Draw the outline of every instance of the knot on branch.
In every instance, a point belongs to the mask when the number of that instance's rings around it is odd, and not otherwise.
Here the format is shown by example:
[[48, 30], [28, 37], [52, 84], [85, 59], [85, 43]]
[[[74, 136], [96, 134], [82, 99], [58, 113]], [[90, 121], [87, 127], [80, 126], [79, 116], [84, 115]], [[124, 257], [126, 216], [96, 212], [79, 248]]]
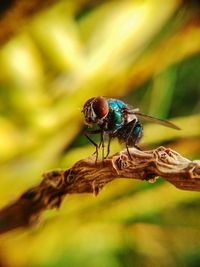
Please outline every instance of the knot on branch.
[[59, 170], [52, 170], [54, 171], [50, 171], [43, 174], [43, 179], [39, 186], [30, 189], [21, 195], [20, 199], [23, 200], [27, 200], [31, 202], [32, 207], [37, 207], [37, 208], [42, 210], [48, 208], [59, 208], [60, 205], [62, 201], [64, 195], [63, 188], [65, 186], [65, 182], [66, 182], [63, 175], [63, 171]]
[[43, 181], [41, 182], [41, 186], [44, 187], [48, 186], [59, 189], [63, 184], [64, 180], [63, 182], [63, 176], [62, 178], [61, 171], [59, 170], [55, 170], [47, 172], [42, 175], [43, 177]]
[[189, 178], [193, 179], [196, 178], [200, 178], [200, 161], [194, 161], [190, 163], [189, 164], [187, 168], [188, 170]]
[[174, 172], [178, 172], [183, 169], [187, 167], [190, 162], [189, 160], [181, 156], [180, 154], [173, 150], [168, 148], [165, 148], [161, 146], [153, 151], [153, 154], [155, 158], [155, 163], [157, 168], [162, 172], [170, 172], [170, 173]]
[[156, 159], [158, 162], [162, 162], [166, 164], [175, 165], [179, 164], [180, 163], [180, 159], [182, 160], [183, 158], [185, 162], [185, 159], [182, 157], [180, 157], [180, 153], [179, 155], [176, 151], [174, 151], [168, 148], [165, 148], [161, 146], [162, 147], [160, 147], [155, 150], [154, 149], [154, 154], [156, 158]]
[[121, 154], [117, 157], [116, 161], [114, 158], [113, 163], [114, 167], [118, 174], [119, 172], [120, 171], [128, 167], [129, 165], [128, 159], [129, 161], [128, 155], [127, 155], [123, 153], [119, 153]]
[[38, 190], [38, 187], [33, 187], [35, 188], [32, 188], [23, 193], [20, 198], [23, 199], [28, 200], [33, 202], [37, 202], [40, 198], [41, 194], [41, 190]]
[[70, 184], [74, 182], [76, 176], [73, 170], [67, 169], [69, 170], [64, 171], [63, 176], [64, 174], [64, 178], [65, 184]]
[[67, 187], [68, 185], [72, 184], [75, 178], [75, 175], [72, 169], [68, 169], [64, 171], [62, 170], [55, 170], [47, 172], [43, 174], [43, 180], [40, 185], [41, 189], [40, 191], [41, 203], [43, 200], [43, 203], [44, 207], [49, 208], [59, 208], [64, 196], [66, 195]]

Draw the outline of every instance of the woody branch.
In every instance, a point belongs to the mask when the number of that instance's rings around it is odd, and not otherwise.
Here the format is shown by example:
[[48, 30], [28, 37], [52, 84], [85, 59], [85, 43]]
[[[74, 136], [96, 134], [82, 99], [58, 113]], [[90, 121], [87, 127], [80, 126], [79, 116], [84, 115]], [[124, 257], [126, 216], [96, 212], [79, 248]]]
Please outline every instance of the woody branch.
[[76, 162], [71, 168], [64, 170], [54, 170], [43, 174], [43, 178], [40, 184], [27, 190], [17, 199], [0, 210], [0, 232], [1, 234], [20, 227], [26, 227], [32, 225], [46, 209], [59, 208], [64, 198], [67, 194], [80, 193], [94, 193], [96, 196], [106, 184], [117, 178], [125, 178], [142, 180], [154, 182], [160, 176], [178, 188], [183, 190], [200, 191], [200, 161], [191, 161], [183, 157], [175, 151], [159, 146], [156, 150], [142, 151], [132, 148], [130, 150], [132, 159], [129, 158], [126, 151], [122, 151], [111, 156], [102, 163], [101, 161], [95, 163], [95, 157], [90, 157]]

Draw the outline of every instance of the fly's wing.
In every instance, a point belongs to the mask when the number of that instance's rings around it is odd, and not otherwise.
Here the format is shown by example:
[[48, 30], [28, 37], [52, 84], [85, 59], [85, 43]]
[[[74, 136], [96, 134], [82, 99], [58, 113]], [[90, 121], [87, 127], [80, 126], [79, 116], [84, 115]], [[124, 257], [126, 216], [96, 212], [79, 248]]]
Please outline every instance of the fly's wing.
[[139, 117], [143, 118], [148, 121], [151, 122], [163, 125], [167, 127], [174, 128], [172, 129], [180, 130], [180, 128], [174, 124], [168, 121], [156, 118], [150, 116], [139, 112], [135, 110], [130, 111], [127, 113], [132, 114], [133, 114]]

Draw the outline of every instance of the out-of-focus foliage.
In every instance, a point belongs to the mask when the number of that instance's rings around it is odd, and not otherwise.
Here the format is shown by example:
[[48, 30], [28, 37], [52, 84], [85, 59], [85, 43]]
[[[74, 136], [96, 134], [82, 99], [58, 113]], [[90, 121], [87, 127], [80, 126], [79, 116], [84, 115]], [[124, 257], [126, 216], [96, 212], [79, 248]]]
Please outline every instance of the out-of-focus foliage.
[[[86, 6], [83, 1], [71, 1], [63, 0], [34, 18], [0, 50], [0, 94], [0, 202], [1, 206], [10, 201], [25, 189], [40, 181], [40, 174], [52, 168], [66, 168], [81, 158], [89, 156], [94, 150], [83, 135], [83, 119], [80, 111], [84, 102], [90, 97], [97, 95], [120, 98], [144, 112], [162, 118], [168, 118], [181, 127], [183, 131], [177, 131], [156, 125], [144, 125], [144, 136], [141, 146], [147, 149], [162, 144], [170, 146], [191, 159], [198, 158], [200, 154], [200, 113], [200, 7], [197, 1], [182, 2], [178, 0], [159, 1], [155, 0], [117, 1], [88, 1]], [[200, 212], [198, 193], [181, 191], [162, 181], [152, 184], [142, 182], [118, 180], [108, 185], [96, 199], [90, 195], [69, 195], [59, 211], [49, 211], [45, 213], [44, 220], [37, 228], [12, 232], [0, 238], [0, 266], [53, 266], [113, 267], [152, 266], [199, 266], [200, 244], [199, 216]], [[116, 142], [112, 142], [112, 153], [122, 148]]]

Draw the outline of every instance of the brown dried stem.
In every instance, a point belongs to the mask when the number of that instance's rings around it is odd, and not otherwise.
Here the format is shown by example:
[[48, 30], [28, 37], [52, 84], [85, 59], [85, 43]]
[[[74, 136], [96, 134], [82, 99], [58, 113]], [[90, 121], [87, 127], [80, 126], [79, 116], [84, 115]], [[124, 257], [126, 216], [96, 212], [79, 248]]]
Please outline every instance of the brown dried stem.
[[4, 233], [16, 228], [29, 226], [37, 220], [43, 211], [47, 209], [58, 208], [62, 202], [63, 198], [68, 194], [77, 193], [94, 193], [96, 196], [102, 188], [109, 182], [117, 178], [126, 178], [150, 181], [155, 181], [159, 175], [180, 189], [195, 191], [200, 191], [200, 161], [191, 161], [183, 157], [175, 151], [162, 147], [160, 147], [154, 150], [142, 151], [133, 148], [129, 149], [133, 160], [129, 159], [126, 151], [121, 151], [106, 159], [103, 163], [100, 161], [95, 164], [95, 158], [91, 157], [81, 160], [74, 164], [71, 168], [64, 170], [54, 170], [43, 174], [43, 180], [39, 185], [29, 189], [20, 196], [15, 202], [8, 205], [0, 210], [0, 233]]

